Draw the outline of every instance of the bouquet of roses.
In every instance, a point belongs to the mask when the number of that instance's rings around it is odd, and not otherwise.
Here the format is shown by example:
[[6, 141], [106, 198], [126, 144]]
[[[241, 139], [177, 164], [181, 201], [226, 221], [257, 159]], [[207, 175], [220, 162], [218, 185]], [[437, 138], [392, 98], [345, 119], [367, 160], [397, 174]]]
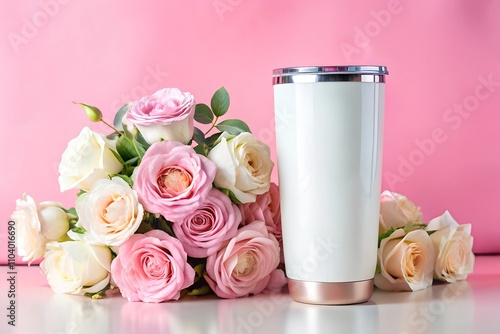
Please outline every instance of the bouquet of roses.
[[394, 192], [384, 191], [380, 198], [379, 238], [378, 263], [375, 278], [375, 284], [379, 289], [395, 291], [415, 291], [424, 289], [432, 285], [434, 279], [451, 283], [465, 279], [473, 270], [475, 256], [472, 251], [473, 241], [471, 234], [471, 224], [459, 225], [447, 210], [443, 215], [424, 223], [420, 208], [403, 195]]
[[[219, 297], [232, 298], [281, 289], [286, 283], [281, 264], [281, 220], [278, 187], [270, 181], [273, 164], [268, 146], [255, 138], [246, 123], [235, 119], [219, 120], [228, 110], [230, 102], [228, 92], [222, 87], [213, 95], [210, 105], [196, 104], [192, 94], [168, 87], [124, 106], [117, 112], [112, 126], [103, 120], [101, 111], [96, 107], [80, 103], [91, 121], [104, 123], [111, 129], [109, 134], [96, 133], [85, 127], [78, 136], [70, 141], [59, 165], [60, 190], [79, 189], [75, 208], [67, 209], [57, 202], [36, 202], [26, 194], [16, 202], [16, 209], [12, 216], [18, 232], [17, 253], [30, 263], [44, 257], [40, 265], [54, 292], [84, 295], [99, 299], [110, 289], [117, 288], [129, 301], [159, 302], [178, 299], [183, 294], [201, 295], [213, 292]], [[195, 121], [209, 128], [204, 132], [194, 125]]]

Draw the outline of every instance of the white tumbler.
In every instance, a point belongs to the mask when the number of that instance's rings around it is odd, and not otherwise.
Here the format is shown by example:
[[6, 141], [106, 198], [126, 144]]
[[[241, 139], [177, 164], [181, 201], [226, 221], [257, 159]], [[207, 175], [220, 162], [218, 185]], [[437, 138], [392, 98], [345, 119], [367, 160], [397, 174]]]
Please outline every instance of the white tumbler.
[[323, 66], [313, 67], [280, 68], [273, 71], [277, 150], [285, 265], [290, 295], [296, 301], [314, 304], [349, 304], [365, 302], [371, 298], [376, 267], [381, 176], [385, 77], [388, 73], [386, 66]]

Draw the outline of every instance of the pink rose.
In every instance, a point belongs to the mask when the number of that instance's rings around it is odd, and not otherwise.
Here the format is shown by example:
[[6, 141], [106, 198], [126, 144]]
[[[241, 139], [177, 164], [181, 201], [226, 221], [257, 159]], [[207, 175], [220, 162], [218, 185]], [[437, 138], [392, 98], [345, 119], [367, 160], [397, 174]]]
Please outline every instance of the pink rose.
[[276, 269], [270, 274], [270, 278], [268, 283], [264, 291], [262, 292], [265, 294], [269, 294], [280, 293], [287, 283], [287, 279], [283, 270], [281, 269]]
[[223, 242], [233, 237], [237, 232], [238, 226], [241, 221], [241, 213], [237, 206], [233, 204], [229, 198], [222, 192], [214, 188], [210, 190], [204, 203], [196, 209], [188, 214], [179, 224], [173, 224], [173, 229], [176, 236], [182, 243], [188, 255], [197, 258], [204, 258], [214, 253], [219, 250]]
[[182, 246], [181, 242], [175, 238], [160, 230], [153, 230], [143, 234], [134, 234], [124, 243], [120, 246], [118, 255], [111, 264], [111, 274], [123, 297], [126, 297], [129, 301], [160, 302], [179, 299], [181, 290], [193, 285], [195, 273], [193, 269], [187, 262], [187, 255]]
[[269, 233], [263, 221], [256, 221], [239, 229], [237, 234], [230, 240], [217, 252], [209, 256], [208, 255], [206, 268], [208, 273], [205, 277], [208, 283], [217, 296], [224, 298], [234, 298], [246, 296], [250, 294], [257, 294], [263, 291], [269, 283], [271, 273], [279, 265], [279, 246], [275, 237]]
[[194, 98], [189, 92], [182, 92], [176, 88], [166, 88], [157, 91], [152, 95], [144, 97], [132, 104], [125, 118], [135, 124], [146, 140], [150, 143], [154, 143], [162, 140], [173, 140], [186, 144], [192, 139], [194, 127], [194, 119], [195, 103]]
[[196, 153], [192, 147], [173, 141], [163, 141], [154, 144], [147, 150], [137, 170], [136, 177], [133, 188], [137, 192], [140, 202], [146, 210], [152, 213], [160, 213], [168, 220], [175, 222], [181, 221], [186, 215], [199, 207], [205, 200], [212, 186], [216, 171], [216, 165], [205, 157]]
[[282, 247], [283, 243], [282, 238], [282, 231], [279, 188], [275, 183], [271, 183], [269, 191], [262, 195], [258, 195], [255, 202], [247, 203], [240, 205], [240, 208], [243, 214], [243, 220], [242, 225], [248, 224], [256, 220], [264, 221], [269, 232], [275, 236], [279, 243], [281, 251], [280, 259], [283, 263], [283, 251]]

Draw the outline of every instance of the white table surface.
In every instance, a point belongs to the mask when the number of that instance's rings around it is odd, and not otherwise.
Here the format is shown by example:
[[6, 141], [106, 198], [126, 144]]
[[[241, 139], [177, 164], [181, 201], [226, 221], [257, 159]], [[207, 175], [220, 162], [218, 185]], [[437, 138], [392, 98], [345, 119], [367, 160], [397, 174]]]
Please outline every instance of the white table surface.
[[16, 327], [7, 325], [7, 309], [9, 301], [7, 291], [8, 267], [0, 267], [1, 294], [0, 299], [1, 316], [0, 333], [52, 333], [56, 334], [145, 333], [361, 333], [496, 333], [500, 333], [500, 255], [494, 256], [478, 256], [474, 273], [465, 281], [452, 284], [437, 284], [425, 290], [416, 292], [387, 292], [375, 290], [372, 299], [365, 304], [342, 306], [319, 306], [296, 303], [285, 293], [277, 295], [265, 295], [229, 300], [207, 297], [183, 299], [179, 301], [157, 304], [133, 303], [120, 296], [97, 300], [79, 296], [54, 294], [37, 266], [16, 266]]

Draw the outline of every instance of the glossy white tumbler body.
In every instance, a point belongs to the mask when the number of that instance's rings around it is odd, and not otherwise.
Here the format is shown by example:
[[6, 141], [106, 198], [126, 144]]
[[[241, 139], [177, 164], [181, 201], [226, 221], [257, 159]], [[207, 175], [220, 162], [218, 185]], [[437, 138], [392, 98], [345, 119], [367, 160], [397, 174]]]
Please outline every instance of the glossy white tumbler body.
[[347, 304], [365, 302], [371, 297], [376, 266], [379, 212], [379, 198], [381, 190], [381, 174], [384, 101], [386, 66], [327, 66], [313, 67], [285, 68], [274, 70], [273, 76], [275, 107], [276, 135], [285, 263], [290, 295], [297, 301], [316, 304]]

